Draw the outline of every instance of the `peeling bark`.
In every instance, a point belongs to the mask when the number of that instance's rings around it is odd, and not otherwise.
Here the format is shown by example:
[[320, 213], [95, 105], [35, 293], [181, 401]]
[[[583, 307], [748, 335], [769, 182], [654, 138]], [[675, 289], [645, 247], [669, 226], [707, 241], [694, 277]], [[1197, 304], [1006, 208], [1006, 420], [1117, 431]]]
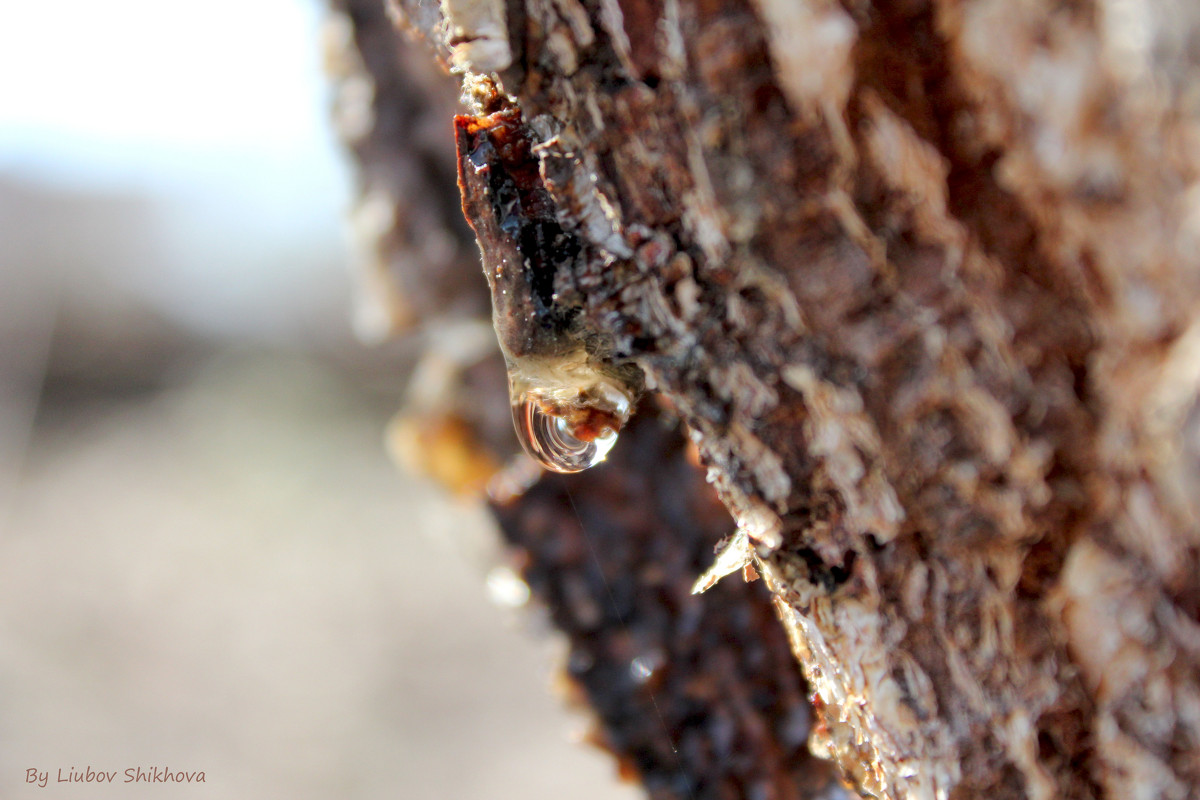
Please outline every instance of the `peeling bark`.
[[[553, 306], [572, 320], [571, 336], [604, 343], [589, 355], [614, 369], [635, 367], [681, 419], [738, 531], [718, 573], [746, 564], [762, 575], [813, 693], [819, 717], [809, 740], [866, 794], [882, 797], [1189, 798], [1200, 791], [1200, 91], [1200, 6], [1175, 0], [1014, 3], [997, 0], [881, 2], [808, 0], [508, 0], [500, 33], [495, 9], [397, 0], [392, 13], [461, 73], [469, 113], [518, 115], [536, 154], [536, 177], [561, 227], [578, 242], [578, 256], [552, 266]], [[464, 37], [461, 17], [485, 34]]]

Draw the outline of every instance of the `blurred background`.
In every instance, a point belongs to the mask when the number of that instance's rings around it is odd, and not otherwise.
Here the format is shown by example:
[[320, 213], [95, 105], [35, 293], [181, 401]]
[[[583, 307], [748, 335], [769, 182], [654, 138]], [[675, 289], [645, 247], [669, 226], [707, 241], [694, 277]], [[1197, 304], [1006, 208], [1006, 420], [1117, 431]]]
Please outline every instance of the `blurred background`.
[[[385, 456], [383, 432], [403, 393], [416, 349], [403, 341], [367, 347], [352, 335], [345, 218], [355, 179], [331, 132], [329, 90], [321, 72], [321, 5], [315, 0], [213, 0], [200, 6], [135, 0], [5, 3], [0, 24], [0, 796], [319, 798], [630, 798], [635, 790], [616, 786], [611, 760], [569, 740], [587, 721], [564, 712], [548, 688], [557, 646], [500, 563], [487, 515], [396, 469]], [[153, 767], [206, 772], [197, 786], [56, 784], [56, 774], [89, 768], [109, 771]], [[30, 768], [50, 772], [49, 790], [25, 782]]]

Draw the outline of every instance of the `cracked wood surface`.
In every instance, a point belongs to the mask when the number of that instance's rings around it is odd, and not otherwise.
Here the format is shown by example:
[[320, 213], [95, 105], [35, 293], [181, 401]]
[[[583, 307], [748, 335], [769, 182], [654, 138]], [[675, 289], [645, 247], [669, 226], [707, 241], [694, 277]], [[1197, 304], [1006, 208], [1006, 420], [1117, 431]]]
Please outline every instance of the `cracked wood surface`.
[[534, 140], [539, 180], [582, 252], [553, 276], [556, 296], [615, 363], [638, 365], [649, 390], [670, 399], [742, 535], [734, 541], [768, 584], [820, 714], [809, 741], [867, 793], [882, 797], [1189, 798], [1200, 792], [1200, 215], [1200, 7], [1185, 2], [1097, 0], [1050, 5], [996, 0], [880, 2], [799, 0], [511, 0], [505, 5], [396, 0], [389, 8], [401, 24], [425, 34], [437, 58], [459, 70], [471, 112], [518, 111]]

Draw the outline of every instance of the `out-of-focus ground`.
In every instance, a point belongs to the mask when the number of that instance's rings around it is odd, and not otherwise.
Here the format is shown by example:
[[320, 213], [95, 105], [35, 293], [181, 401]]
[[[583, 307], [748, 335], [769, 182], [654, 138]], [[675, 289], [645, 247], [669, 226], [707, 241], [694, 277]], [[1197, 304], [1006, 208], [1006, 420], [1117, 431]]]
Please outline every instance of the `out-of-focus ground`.
[[[0, 13], [0, 92], [7, 100], [0, 124], [0, 798], [512, 798], [629, 798], [635, 791], [616, 785], [611, 760], [569, 740], [585, 722], [564, 712], [549, 690], [554, 644], [532, 611], [501, 608], [489, 600], [486, 580], [496, 561], [486, 515], [398, 472], [383, 453], [383, 428], [400, 398], [414, 348], [403, 344], [369, 350], [353, 341], [339, 212], [352, 183], [325, 131], [314, 4], [291, 0], [212, 3], [203, 21], [138, 0], [95, 6], [77, 1], [54, 5], [53, 14], [79, 25], [51, 25], [50, 7]], [[123, 784], [126, 768], [205, 771], [205, 784]], [[181, 98], [177, 126], [137, 123], [138, 99], [169, 114], [171, 101], [154, 93], [160, 83]], [[117, 785], [57, 783], [58, 771], [117, 770]], [[52, 83], [41, 90], [55, 108], [39, 110], [37, 91], [12, 83], [16, 62]], [[30, 768], [50, 773], [47, 789], [26, 782]], [[252, 99], [292, 96], [294, 108]], [[79, 83], [76, 96], [54, 92]], [[200, 120], [218, 127], [201, 136]]]

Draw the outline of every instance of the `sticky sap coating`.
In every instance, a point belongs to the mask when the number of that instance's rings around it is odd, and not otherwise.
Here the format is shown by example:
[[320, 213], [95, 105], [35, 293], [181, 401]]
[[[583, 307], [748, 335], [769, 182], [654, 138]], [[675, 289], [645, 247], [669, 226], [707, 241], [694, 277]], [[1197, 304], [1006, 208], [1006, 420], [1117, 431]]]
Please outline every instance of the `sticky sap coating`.
[[602, 459], [630, 412], [637, 393], [613, 369], [590, 353], [577, 324], [578, 309], [559, 304], [555, 289], [556, 276], [582, 255], [579, 239], [559, 223], [552, 198], [543, 186], [532, 136], [516, 110], [504, 110], [485, 116], [458, 116], [455, 121], [460, 186], [464, 213], [476, 235], [493, 303], [493, 322], [508, 369], [515, 427], [525, 449], [544, 466], [557, 471], [577, 471]]

